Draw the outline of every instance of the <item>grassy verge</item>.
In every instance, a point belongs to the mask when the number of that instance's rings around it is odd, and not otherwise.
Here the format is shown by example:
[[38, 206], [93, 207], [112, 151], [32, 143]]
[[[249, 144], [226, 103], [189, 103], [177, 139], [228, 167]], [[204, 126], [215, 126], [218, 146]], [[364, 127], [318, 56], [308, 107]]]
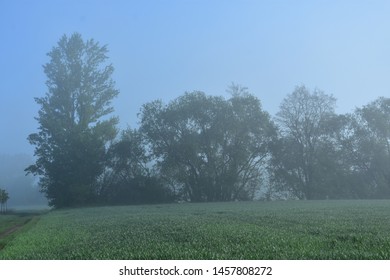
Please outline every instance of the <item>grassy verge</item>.
[[299, 201], [277, 202], [219, 203], [184, 204], [86, 208], [53, 211], [41, 217], [37, 224], [29, 230], [18, 234], [0, 253], [0, 259], [390, 259], [390, 201], [379, 200], [377, 201]]
[[0, 251], [18, 234], [30, 228], [38, 221], [39, 217], [38, 213], [29, 213], [12, 213], [4, 214], [0, 215]]

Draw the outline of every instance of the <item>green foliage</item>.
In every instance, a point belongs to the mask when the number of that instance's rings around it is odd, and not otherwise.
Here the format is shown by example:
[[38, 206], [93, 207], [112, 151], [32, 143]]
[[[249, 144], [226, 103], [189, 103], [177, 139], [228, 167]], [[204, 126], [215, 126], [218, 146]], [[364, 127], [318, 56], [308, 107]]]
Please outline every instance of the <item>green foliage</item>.
[[162, 205], [83, 208], [69, 210], [55, 210], [41, 217], [33, 228], [16, 236], [0, 253], [0, 259], [356, 259], [390, 259], [390, 220], [389, 216], [390, 206], [387, 200], [379, 200], [331, 201], [304, 201], [201, 203], [168, 204]]
[[[44, 67], [48, 91], [44, 97], [34, 99], [40, 107], [37, 119], [39, 125], [38, 132], [29, 135], [28, 140], [35, 148], [36, 162], [28, 167], [25, 171], [39, 176], [39, 185], [53, 207], [83, 206], [97, 203], [122, 204], [170, 202], [174, 199], [194, 202], [215, 201], [251, 200], [261, 192], [269, 199], [273, 194], [304, 199], [346, 198], [371, 198], [390, 197], [390, 98], [380, 98], [349, 115], [337, 115], [334, 110], [336, 99], [318, 90], [311, 92], [304, 86], [299, 86], [283, 100], [276, 118], [279, 131], [261, 105], [260, 100], [248, 93], [247, 88], [232, 84], [227, 91], [232, 95], [229, 99], [200, 92], [186, 93], [165, 105], [160, 101], [149, 102], [141, 108], [139, 130], [124, 130], [120, 139], [116, 139], [118, 118], [108, 116], [114, 111], [110, 101], [119, 94], [112, 79], [113, 67], [107, 63], [107, 48], [92, 40], [83, 41], [80, 34], [76, 33], [68, 38], [65, 34], [48, 54], [50, 60]], [[265, 184], [270, 182], [268, 191], [260, 190]]]
[[167, 105], [163, 105], [159, 100], [144, 105], [141, 112], [141, 125], [140, 130], [149, 142], [152, 154], [155, 158], [162, 176], [172, 185], [177, 194], [192, 201], [223, 201], [252, 199], [262, 177], [261, 169], [264, 165], [268, 154], [268, 146], [274, 135], [275, 130], [267, 113], [262, 110], [259, 100], [246, 92], [235, 92], [228, 101], [220, 97], [208, 96], [201, 92], [187, 93], [174, 100]]
[[150, 161], [150, 156], [147, 155], [146, 149], [146, 145], [142, 135], [138, 130], [128, 128], [128, 129], [122, 131], [120, 140], [115, 142], [111, 145], [108, 153], [108, 157], [109, 161], [108, 166], [115, 172], [115, 176], [119, 177], [125, 180], [133, 178], [139, 175], [145, 176], [149, 174], [150, 172], [148, 165]]
[[366, 197], [377, 198], [390, 198], [390, 98], [378, 98], [378, 99], [361, 108], [356, 109], [353, 115], [350, 116], [350, 120], [348, 124], [348, 133], [343, 137], [342, 142], [344, 149], [344, 155], [351, 167], [355, 176], [361, 178], [361, 181], [364, 182], [364, 192]]
[[80, 34], [76, 33], [69, 37], [63, 36], [55, 47], [48, 54], [50, 62], [44, 65], [44, 71], [47, 77], [47, 83], [48, 91], [45, 97], [35, 99], [40, 108], [37, 120], [39, 124], [39, 132], [28, 135], [28, 140], [35, 148], [36, 162], [25, 170], [35, 175], [40, 175], [40, 187], [49, 200], [50, 205], [61, 207], [76, 205], [82, 205], [94, 201], [96, 195], [95, 184], [99, 175], [103, 172], [107, 143], [115, 138], [117, 119], [105, 117], [114, 110], [110, 105], [111, 101], [118, 93], [111, 78], [113, 71], [112, 65], [105, 63], [107, 59], [107, 50], [105, 46], [101, 47], [93, 40], [83, 41]]
[[10, 211], [5, 215], [0, 215], [0, 250], [4, 248], [16, 235], [23, 231], [30, 229], [35, 223], [38, 219], [39, 212], [33, 211], [32, 212], [16, 213]]
[[300, 86], [295, 89], [293, 93], [287, 96], [280, 105], [280, 110], [277, 115], [277, 120], [280, 126], [280, 138], [273, 143], [273, 148], [272, 163], [270, 167], [273, 181], [279, 190], [287, 190], [300, 199], [323, 199], [332, 195], [333, 190], [327, 189], [338, 180], [337, 175], [338, 166], [337, 155], [333, 140], [333, 135], [337, 129], [334, 125], [334, 120], [336, 116], [334, 112], [335, 100], [332, 96], [327, 95], [322, 92], [317, 90], [311, 93], [305, 86]]
[[101, 179], [99, 185], [99, 201], [108, 204], [130, 204], [157, 203], [172, 202], [173, 197], [169, 189], [165, 187], [158, 175], [153, 170], [150, 156], [147, 155], [145, 143], [143, 135], [136, 130], [128, 128], [122, 132], [121, 138], [112, 144], [108, 150], [106, 170]]
[[278, 116], [281, 131], [279, 140], [273, 143], [272, 158], [270, 168], [273, 183], [277, 191], [286, 190], [298, 198], [313, 199], [336, 198], [390, 198], [390, 98], [380, 98], [361, 108], [356, 109], [353, 114], [343, 115], [335, 115], [334, 110], [334, 99], [322, 93], [311, 93], [304, 87], [299, 87], [282, 102]]

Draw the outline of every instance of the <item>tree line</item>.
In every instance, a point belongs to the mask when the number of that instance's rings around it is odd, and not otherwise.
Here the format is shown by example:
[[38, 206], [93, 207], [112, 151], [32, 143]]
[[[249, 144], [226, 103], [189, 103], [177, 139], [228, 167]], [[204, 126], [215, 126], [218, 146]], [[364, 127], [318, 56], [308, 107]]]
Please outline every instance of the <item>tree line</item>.
[[303, 85], [298, 87], [282, 101], [279, 111], [274, 118], [262, 108], [260, 100], [244, 87], [233, 84], [227, 89], [231, 97], [211, 96], [199, 91], [185, 93], [165, 105], [160, 99], [143, 104], [139, 114], [140, 127], [118, 131], [118, 118], [111, 116], [114, 110], [110, 103], [119, 93], [112, 78], [113, 66], [107, 62], [108, 48], [93, 40], [84, 41], [79, 33], [69, 36], [64, 35], [48, 54], [50, 61], [44, 65], [48, 90], [45, 96], [34, 100], [41, 106], [37, 118], [39, 125], [38, 132], [29, 135], [28, 140], [35, 148], [36, 162], [25, 170], [38, 176], [41, 189], [49, 200], [50, 206], [63, 207], [102, 204], [156, 203], [178, 201], [198, 202], [285, 198], [308, 199], [365, 198], [390, 198], [390, 98], [380, 98], [350, 114], [335, 114], [336, 99], [319, 90], [310, 91]]

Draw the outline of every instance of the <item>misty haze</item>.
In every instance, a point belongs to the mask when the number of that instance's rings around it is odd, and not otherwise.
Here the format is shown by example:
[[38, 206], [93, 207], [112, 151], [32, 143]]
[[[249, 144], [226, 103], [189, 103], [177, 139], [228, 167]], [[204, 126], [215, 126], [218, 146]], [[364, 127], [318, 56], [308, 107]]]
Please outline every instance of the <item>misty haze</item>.
[[17, 32], [6, 31], [5, 62], [2, 72], [1, 98], [0, 193], [0, 259], [150, 259], [335, 259], [390, 259], [390, 103], [388, 78], [390, 59], [387, 52], [390, 41], [388, 33], [390, 5], [385, 1], [377, 1], [372, 5], [362, 2], [297, 3], [235, 2], [175, 1], [143, 3], [116, 1], [111, 4], [98, 2], [90, 9], [88, 2], [48, 3], [39, 0], [32, 8], [31, 3], [23, 3], [21, 11], [15, 3], [0, 3], [0, 26], [15, 27], [24, 39], [16, 39]]

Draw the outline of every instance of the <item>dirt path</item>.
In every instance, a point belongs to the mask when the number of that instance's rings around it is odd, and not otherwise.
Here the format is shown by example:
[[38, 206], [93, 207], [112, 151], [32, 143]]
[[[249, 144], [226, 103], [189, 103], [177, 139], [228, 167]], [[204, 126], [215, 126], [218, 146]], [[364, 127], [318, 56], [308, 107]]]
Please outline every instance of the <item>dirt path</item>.
[[30, 218], [29, 218], [21, 224], [18, 224], [6, 229], [5, 231], [1, 232], [0, 233], [0, 239], [2, 239], [10, 235], [16, 231], [20, 229], [33, 220], [34, 216]]
[[16, 225], [10, 228], [9, 228], [3, 232], [1, 233], [0, 234], [0, 239], [4, 238], [16, 231], [24, 226], [24, 224], [20, 225]]

